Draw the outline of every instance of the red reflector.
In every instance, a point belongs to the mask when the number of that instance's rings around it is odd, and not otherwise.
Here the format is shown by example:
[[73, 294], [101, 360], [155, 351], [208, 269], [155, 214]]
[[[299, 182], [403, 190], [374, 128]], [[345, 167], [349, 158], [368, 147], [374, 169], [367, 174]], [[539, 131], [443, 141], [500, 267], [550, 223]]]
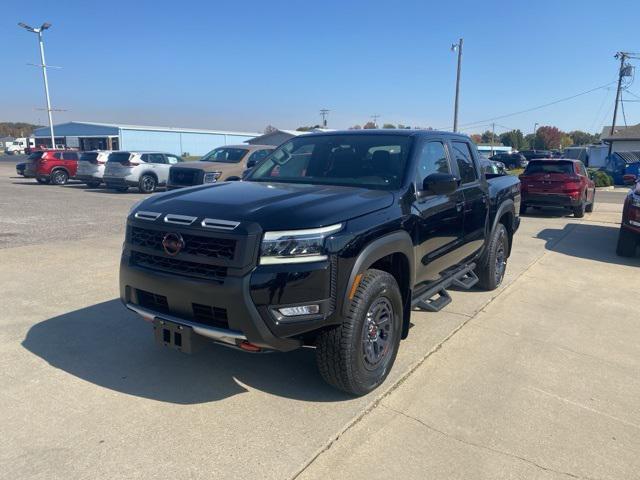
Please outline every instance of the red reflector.
[[253, 352], [257, 352], [261, 351], [261, 348], [247, 341], [242, 341], [239, 346], [242, 349], [246, 351]]

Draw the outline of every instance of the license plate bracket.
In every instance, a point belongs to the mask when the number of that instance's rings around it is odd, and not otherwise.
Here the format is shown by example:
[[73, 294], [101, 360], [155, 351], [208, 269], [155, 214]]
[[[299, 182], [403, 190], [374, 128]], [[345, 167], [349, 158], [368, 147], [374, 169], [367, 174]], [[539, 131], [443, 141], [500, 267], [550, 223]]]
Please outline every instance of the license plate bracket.
[[171, 348], [189, 354], [194, 353], [201, 342], [198, 341], [199, 335], [195, 334], [190, 326], [183, 325], [179, 324], [159, 318], [153, 319], [154, 336], [157, 343], [165, 347]]

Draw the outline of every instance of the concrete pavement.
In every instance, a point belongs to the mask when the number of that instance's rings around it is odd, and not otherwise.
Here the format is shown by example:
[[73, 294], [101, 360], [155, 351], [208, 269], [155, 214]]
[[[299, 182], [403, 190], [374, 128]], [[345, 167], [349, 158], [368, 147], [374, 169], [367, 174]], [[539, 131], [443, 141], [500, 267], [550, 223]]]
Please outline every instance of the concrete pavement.
[[[578, 454], [611, 457], [604, 464], [633, 468], [625, 449], [638, 447], [622, 427], [611, 435], [624, 440], [616, 450], [608, 444], [589, 442], [584, 429], [562, 416], [571, 404], [542, 408], [559, 400], [534, 388], [580, 404], [586, 401], [575, 393], [591, 393], [584, 379], [594, 378], [598, 403], [585, 405], [605, 413], [603, 428], [615, 417], [631, 424], [640, 424], [631, 395], [637, 396], [637, 339], [631, 314], [619, 303], [623, 297], [611, 290], [620, 282], [627, 299], [633, 284], [627, 280], [639, 264], [612, 256], [615, 238], [615, 212], [599, 209], [581, 222], [570, 217], [533, 215], [523, 219], [503, 287], [495, 292], [453, 292], [454, 303], [438, 314], [415, 313], [410, 338], [403, 342], [394, 370], [381, 389], [362, 399], [349, 399], [323, 384], [316, 371], [311, 349], [287, 354], [251, 355], [213, 346], [191, 357], [155, 347], [149, 326], [121, 306], [117, 298], [117, 269], [124, 215], [138, 195], [114, 196], [72, 187], [29, 187], [13, 184], [0, 165], [0, 193], [28, 189], [44, 196], [51, 221], [62, 225], [23, 244], [13, 242], [0, 251], [0, 394], [0, 478], [267, 478], [347, 478], [369, 472], [374, 478], [403, 465], [402, 477], [454, 478], [472, 472], [464, 478], [532, 478], [527, 473], [552, 474], [515, 457], [520, 456], [548, 468], [583, 473], [562, 461]], [[569, 428], [580, 434], [575, 447], [551, 462], [539, 445], [547, 442], [555, 424], [565, 439]], [[0, 234], [16, 223], [24, 204], [36, 200], [1, 194]], [[105, 213], [101, 225], [84, 228], [82, 209], [54, 208], [56, 200]], [[582, 329], [577, 322], [587, 306], [592, 317]], [[571, 364], [564, 360], [570, 349], [584, 354]], [[601, 320], [613, 312], [617, 329]], [[374, 446], [381, 444], [393, 454], [390, 459]], [[593, 302], [589, 291], [609, 293]], [[569, 390], [559, 388], [570, 380], [577, 384]], [[593, 369], [579, 362], [593, 357]], [[423, 423], [441, 430], [445, 435], [430, 431]], [[535, 351], [540, 342], [546, 350]]]

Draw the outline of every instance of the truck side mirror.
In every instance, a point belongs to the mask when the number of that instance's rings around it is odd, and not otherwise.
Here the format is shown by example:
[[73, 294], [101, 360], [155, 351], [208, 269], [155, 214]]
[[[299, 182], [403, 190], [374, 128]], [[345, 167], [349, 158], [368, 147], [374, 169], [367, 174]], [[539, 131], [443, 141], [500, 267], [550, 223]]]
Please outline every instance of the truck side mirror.
[[453, 174], [439, 173], [433, 173], [424, 178], [422, 188], [422, 195], [430, 193], [440, 195], [446, 195], [455, 192], [459, 185], [459, 181]]
[[251, 159], [247, 161], [247, 163], [246, 168], [249, 169], [254, 168], [257, 163], [258, 162], [254, 159]]

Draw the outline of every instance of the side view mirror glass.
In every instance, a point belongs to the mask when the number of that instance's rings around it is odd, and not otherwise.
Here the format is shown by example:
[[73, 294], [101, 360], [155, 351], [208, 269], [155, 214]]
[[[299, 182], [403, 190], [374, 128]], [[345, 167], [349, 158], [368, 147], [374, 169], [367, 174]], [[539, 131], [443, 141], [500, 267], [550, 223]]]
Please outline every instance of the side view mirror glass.
[[423, 194], [429, 194], [446, 195], [455, 192], [459, 185], [460, 181], [453, 174], [438, 173], [434, 173], [429, 175], [423, 180], [422, 191]]

